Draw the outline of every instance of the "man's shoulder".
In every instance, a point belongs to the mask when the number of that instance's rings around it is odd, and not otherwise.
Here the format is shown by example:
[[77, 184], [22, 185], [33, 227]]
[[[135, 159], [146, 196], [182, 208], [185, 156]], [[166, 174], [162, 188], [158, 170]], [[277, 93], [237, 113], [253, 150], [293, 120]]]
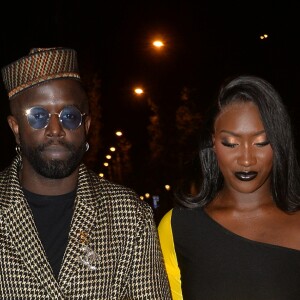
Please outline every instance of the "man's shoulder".
[[18, 186], [19, 184], [18, 173], [17, 168], [18, 170], [18, 166], [16, 161], [13, 161], [10, 165], [0, 171], [0, 188], [2, 189], [4, 188], [5, 190], [7, 185], [14, 186]]
[[133, 198], [137, 198], [138, 196], [136, 192], [131, 188], [121, 184], [113, 182], [100, 176], [93, 171], [89, 170], [88, 169], [88, 173], [90, 177], [90, 181], [95, 189], [99, 189], [98, 190], [97, 192], [101, 192], [101, 194], [112, 197], [117, 199], [121, 199], [125, 197]]
[[90, 178], [90, 182], [95, 194], [98, 199], [100, 205], [103, 206], [109, 205], [109, 206], [113, 205], [117, 209], [127, 210], [125, 209], [133, 210], [131, 209], [137, 210], [144, 209], [148, 210], [151, 209], [150, 205], [144, 201], [140, 199], [138, 194], [133, 188], [117, 183], [111, 181], [107, 179], [103, 178], [99, 176], [93, 171], [87, 170]]
[[103, 179], [99, 179], [100, 185], [98, 196], [98, 204], [99, 209], [103, 214], [107, 216], [109, 215], [112, 222], [117, 223], [121, 226], [123, 225], [129, 228], [135, 228], [136, 224], [143, 224], [147, 223], [151, 221], [150, 223], [154, 222], [153, 213], [151, 206], [146, 202], [140, 199], [136, 192], [132, 189], [123, 185], [119, 184]]
[[146, 202], [142, 200], [141, 200], [139, 196], [135, 190], [129, 187], [103, 179], [100, 180], [101, 189], [101, 193], [107, 197], [109, 201], [113, 201], [116, 206], [120, 205], [120, 206], [124, 207], [124, 205], [128, 207], [144, 208], [145, 207], [150, 208], [150, 205]]

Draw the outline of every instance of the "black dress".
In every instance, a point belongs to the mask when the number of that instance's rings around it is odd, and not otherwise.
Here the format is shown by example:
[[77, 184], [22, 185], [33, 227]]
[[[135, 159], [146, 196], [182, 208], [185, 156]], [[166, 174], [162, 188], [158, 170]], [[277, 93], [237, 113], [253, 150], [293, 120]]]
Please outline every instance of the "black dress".
[[201, 208], [195, 209], [184, 209], [174, 208], [171, 221], [176, 254], [181, 274], [183, 300], [295, 300], [300, 300], [300, 251], [278, 246], [253, 241], [233, 233], [223, 227], [207, 215]]

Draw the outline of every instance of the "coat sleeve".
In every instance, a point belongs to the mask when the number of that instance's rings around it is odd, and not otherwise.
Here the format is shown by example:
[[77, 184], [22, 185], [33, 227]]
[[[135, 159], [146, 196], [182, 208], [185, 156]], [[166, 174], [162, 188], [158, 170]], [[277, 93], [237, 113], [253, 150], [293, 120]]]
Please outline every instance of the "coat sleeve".
[[181, 300], [183, 299], [181, 287], [181, 279], [180, 270], [178, 265], [176, 253], [174, 244], [172, 228], [171, 223], [172, 213], [171, 209], [162, 219], [158, 227], [158, 232], [161, 246], [165, 264], [171, 288], [172, 296], [172, 300]]
[[145, 214], [143, 219], [140, 220], [139, 233], [136, 240], [131, 276], [131, 283], [129, 287], [129, 299], [138, 299], [161, 300], [171, 300], [171, 294], [167, 275], [163, 260], [156, 226], [154, 222], [153, 213], [151, 207], [147, 205], [145, 208]]

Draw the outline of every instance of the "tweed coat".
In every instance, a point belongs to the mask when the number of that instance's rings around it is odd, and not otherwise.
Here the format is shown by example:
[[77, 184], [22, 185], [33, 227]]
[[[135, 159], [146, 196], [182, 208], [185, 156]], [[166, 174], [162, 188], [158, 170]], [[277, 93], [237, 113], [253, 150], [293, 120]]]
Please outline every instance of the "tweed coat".
[[86, 168], [84, 164], [80, 165], [78, 186], [68, 243], [59, 276], [56, 281], [38, 235], [30, 208], [25, 199], [18, 178], [18, 170], [21, 165], [20, 158], [16, 157], [10, 166], [0, 173], [0, 299], [6, 299], [113, 299], [171, 299], [169, 287], [151, 207], [137, 197], [133, 191], [125, 187], [109, 182]]

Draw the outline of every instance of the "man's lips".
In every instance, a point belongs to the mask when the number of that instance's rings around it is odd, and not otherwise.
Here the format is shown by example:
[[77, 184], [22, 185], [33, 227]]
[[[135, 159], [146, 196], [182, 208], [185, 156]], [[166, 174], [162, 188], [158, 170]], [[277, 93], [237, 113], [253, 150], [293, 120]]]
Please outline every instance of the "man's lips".
[[252, 180], [256, 177], [258, 173], [253, 171], [249, 172], [236, 172], [234, 173], [237, 178], [242, 181], [248, 181]]
[[55, 145], [51, 144], [53, 145], [46, 146], [43, 150], [42, 152], [53, 157], [54, 158], [58, 158], [65, 155], [70, 152], [69, 151], [67, 147], [60, 145]]

